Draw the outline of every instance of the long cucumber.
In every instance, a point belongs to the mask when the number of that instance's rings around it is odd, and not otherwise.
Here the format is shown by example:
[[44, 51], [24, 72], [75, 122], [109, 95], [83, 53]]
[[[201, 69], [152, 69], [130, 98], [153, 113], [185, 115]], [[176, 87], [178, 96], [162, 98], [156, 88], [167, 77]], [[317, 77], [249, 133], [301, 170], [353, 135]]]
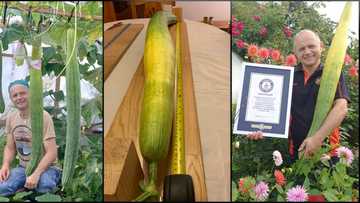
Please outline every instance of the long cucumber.
[[169, 146], [173, 116], [174, 98], [175, 74], [175, 51], [168, 27], [168, 24], [174, 20], [175, 16], [163, 11], [159, 11], [153, 15], [148, 25], [145, 42], [144, 59], [144, 72], [145, 76], [144, 91], [140, 120], [140, 132], [139, 139], [141, 154], [147, 162], [149, 167], [149, 176], [147, 181], [140, 183], [144, 193], [135, 199], [135, 201], [142, 201], [152, 197], [158, 197], [159, 193], [156, 186], [158, 162], [167, 156]]
[[32, 54], [31, 58], [33, 63], [31, 63], [30, 72], [30, 116], [31, 120], [32, 142], [32, 146], [31, 159], [26, 168], [26, 174], [27, 176], [31, 175], [36, 168], [43, 154], [43, 93], [41, 63], [40, 64], [41, 56], [41, 40], [34, 40], [32, 44]]
[[318, 95], [313, 118], [312, 124], [307, 136], [311, 136], [320, 128], [332, 106], [342, 68], [347, 46], [346, 39], [347, 41], [347, 34], [351, 16], [351, 2], [347, 2], [343, 11], [338, 25], [330, 47], [327, 55], [323, 71]]
[[67, 61], [69, 61], [69, 65], [66, 69], [66, 93], [67, 115], [66, 139], [66, 143], [64, 161], [62, 179], [62, 186], [65, 187], [70, 183], [74, 174], [75, 167], [79, 151], [80, 125], [81, 106], [80, 105], [81, 94], [80, 89], [80, 75], [78, 62], [77, 57], [77, 51], [72, 52], [74, 47], [75, 30], [71, 28], [67, 32]]

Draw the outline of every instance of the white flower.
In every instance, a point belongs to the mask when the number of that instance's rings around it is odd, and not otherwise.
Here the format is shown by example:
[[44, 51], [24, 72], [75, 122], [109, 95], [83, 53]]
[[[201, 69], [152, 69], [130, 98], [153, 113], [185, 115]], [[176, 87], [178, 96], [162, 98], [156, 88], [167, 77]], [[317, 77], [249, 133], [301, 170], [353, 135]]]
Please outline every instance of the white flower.
[[276, 149], [273, 153], [273, 159], [275, 163], [276, 166], [280, 166], [283, 162], [281, 153], [277, 150]]
[[235, 148], [237, 148], [238, 149], [240, 145], [240, 143], [241, 142], [237, 141], [235, 143]]

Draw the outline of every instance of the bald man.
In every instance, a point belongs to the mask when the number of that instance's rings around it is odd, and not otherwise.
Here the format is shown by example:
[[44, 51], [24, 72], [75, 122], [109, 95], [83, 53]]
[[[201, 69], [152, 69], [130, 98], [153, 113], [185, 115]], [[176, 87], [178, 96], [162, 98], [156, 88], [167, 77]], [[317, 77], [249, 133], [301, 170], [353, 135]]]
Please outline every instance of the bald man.
[[[308, 157], [312, 155], [319, 150], [326, 137], [329, 137], [330, 144], [335, 148], [340, 143], [340, 133], [338, 128], [345, 117], [347, 113], [347, 105], [350, 101], [344, 79], [343, 75], [341, 74], [332, 108], [318, 131], [312, 137], [306, 137], [311, 126], [323, 69], [323, 65], [320, 60], [323, 49], [321, 40], [317, 34], [310, 30], [302, 30], [294, 36], [294, 52], [297, 58], [300, 63], [295, 68], [293, 86], [291, 111], [289, 137], [289, 151], [292, 162], [298, 158], [299, 154]], [[258, 131], [247, 135], [248, 139], [257, 140], [263, 138], [262, 132]], [[335, 150], [332, 150], [331, 155], [335, 157]]]
[[[10, 84], [8, 89], [10, 98], [16, 109], [17, 110], [13, 112], [7, 117], [5, 131], [7, 138], [7, 142], [4, 151], [3, 162], [0, 171], [0, 196], [7, 196], [15, 194], [21, 188], [34, 189], [38, 192], [43, 193], [49, 192], [57, 186], [61, 178], [61, 171], [59, 167], [57, 167], [57, 149], [54, 126], [51, 116], [44, 110], [43, 117], [44, 126], [43, 133], [43, 142], [42, 142], [44, 151], [43, 156], [32, 174], [26, 177], [25, 170], [31, 158], [31, 145], [32, 140], [31, 127], [31, 122], [29, 112], [29, 104], [28, 100], [29, 96], [29, 87], [26, 80], [16, 80]], [[17, 153], [20, 162], [19, 166], [10, 170], [10, 165]]]

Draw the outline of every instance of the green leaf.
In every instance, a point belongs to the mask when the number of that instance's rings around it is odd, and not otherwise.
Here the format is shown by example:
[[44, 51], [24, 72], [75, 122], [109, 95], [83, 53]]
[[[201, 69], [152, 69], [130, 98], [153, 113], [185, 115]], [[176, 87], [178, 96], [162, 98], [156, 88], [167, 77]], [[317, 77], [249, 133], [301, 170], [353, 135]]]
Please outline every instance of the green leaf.
[[338, 201], [338, 199], [335, 194], [336, 191], [331, 189], [329, 190], [327, 190], [323, 192], [324, 197], [325, 195], [326, 200], [331, 201], [331, 202], [334, 201]]
[[0, 202], [9, 202], [10, 200], [8, 198], [0, 196]]
[[277, 198], [277, 202], [285, 202], [285, 200], [283, 196], [279, 194], [278, 194]]
[[24, 192], [26, 191], [17, 193], [16, 194], [13, 198], [13, 200], [17, 200], [15, 201], [21, 200], [26, 196], [27, 196], [33, 193], [34, 192], [30, 191]]
[[310, 188], [309, 194], [316, 195], [321, 194], [321, 191], [315, 188], [311, 189]]
[[236, 184], [233, 180], [232, 182], [232, 201], [236, 201], [239, 196], [239, 190], [238, 192]]
[[303, 185], [306, 190], [309, 190], [310, 186], [310, 181], [308, 177], [305, 177], [305, 179]]
[[35, 200], [41, 202], [61, 202], [62, 200], [61, 196], [52, 194], [50, 193], [46, 193], [46, 194], [36, 197]]
[[[280, 194], [283, 194], [284, 192], [283, 188], [279, 185], [277, 184], [275, 184], [276, 189], [277, 189]], [[278, 197], [279, 197], [279, 196], [278, 195]]]
[[81, 62], [85, 56], [86, 58], [88, 51], [88, 45], [87, 41], [83, 38], [79, 40], [78, 47], [78, 56], [80, 59]]

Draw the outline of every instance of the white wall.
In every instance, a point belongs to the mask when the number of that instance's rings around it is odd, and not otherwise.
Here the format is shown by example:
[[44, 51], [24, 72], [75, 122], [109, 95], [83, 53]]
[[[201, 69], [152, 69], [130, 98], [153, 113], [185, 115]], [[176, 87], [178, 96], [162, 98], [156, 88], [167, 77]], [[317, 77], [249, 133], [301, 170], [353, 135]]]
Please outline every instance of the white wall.
[[205, 16], [214, 16], [213, 20], [230, 20], [230, 1], [176, 1], [176, 6], [179, 6], [183, 8], [183, 17], [190, 20], [199, 21], [203, 20], [204, 15]]

